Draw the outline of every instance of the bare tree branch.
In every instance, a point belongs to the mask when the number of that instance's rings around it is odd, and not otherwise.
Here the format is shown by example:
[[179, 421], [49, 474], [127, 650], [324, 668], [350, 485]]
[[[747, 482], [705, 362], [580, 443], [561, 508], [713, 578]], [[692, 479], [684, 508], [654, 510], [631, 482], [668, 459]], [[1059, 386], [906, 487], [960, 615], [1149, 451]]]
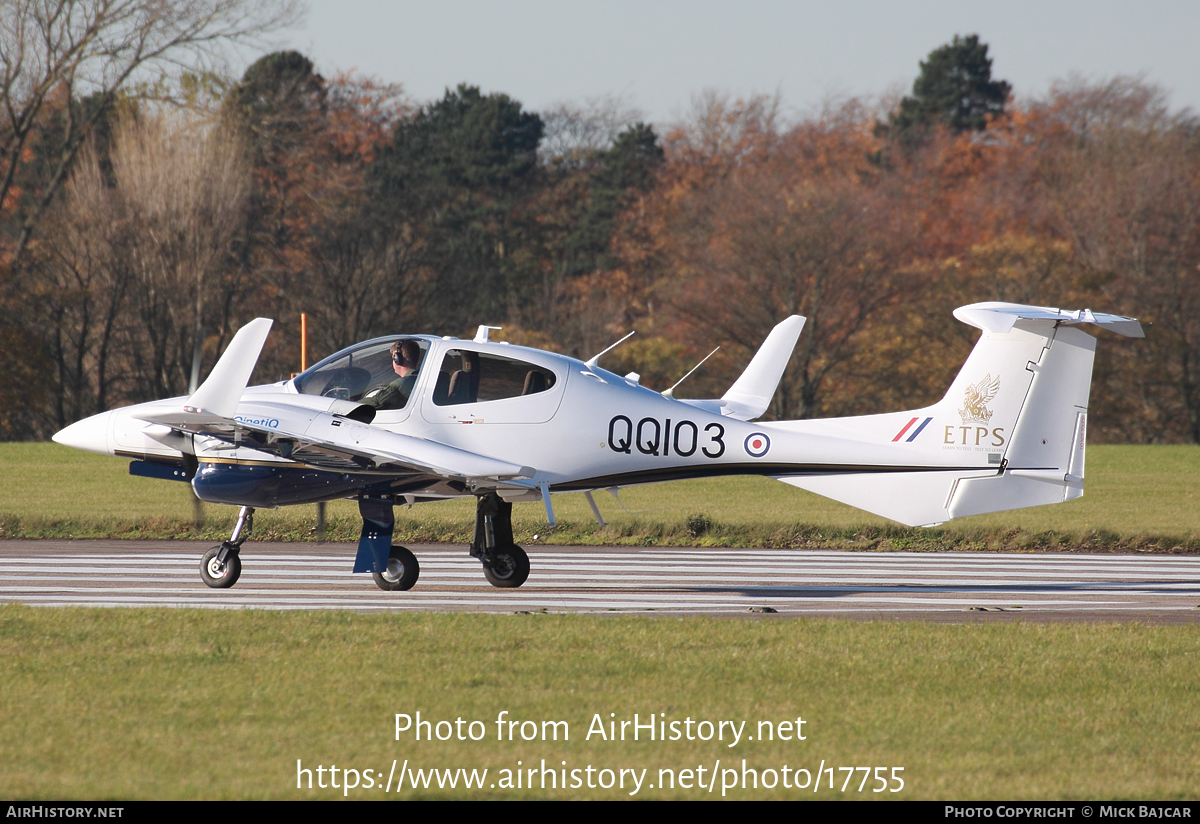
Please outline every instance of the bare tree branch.
[[296, 21], [302, 9], [295, 0], [0, 0], [0, 209], [10, 208], [16, 177], [32, 133], [57, 89], [65, 92], [68, 111], [75, 95], [94, 95], [99, 103], [83, 120], [69, 114], [69, 123], [53, 153], [53, 170], [21, 224], [11, 260], [19, 260], [48, 205], [61, 188], [85, 138], [134, 76], [146, 73], [161, 74], [178, 68], [203, 69], [221, 61], [227, 48], [256, 41], [264, 35]]

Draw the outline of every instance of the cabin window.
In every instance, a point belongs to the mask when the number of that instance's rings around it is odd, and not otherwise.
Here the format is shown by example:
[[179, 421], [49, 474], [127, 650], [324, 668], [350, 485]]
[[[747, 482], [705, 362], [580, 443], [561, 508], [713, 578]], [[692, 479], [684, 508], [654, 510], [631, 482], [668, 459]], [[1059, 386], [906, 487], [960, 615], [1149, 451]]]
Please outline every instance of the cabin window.
[[443, 406], [492, 401], [531, 395], [549, 390], [557, 382], [554, 373], [548, 369], [517, 359], [470, 351], [453, 349], [447, 352], [442, 359], [433, 394], [433, 403], [438, 406]]

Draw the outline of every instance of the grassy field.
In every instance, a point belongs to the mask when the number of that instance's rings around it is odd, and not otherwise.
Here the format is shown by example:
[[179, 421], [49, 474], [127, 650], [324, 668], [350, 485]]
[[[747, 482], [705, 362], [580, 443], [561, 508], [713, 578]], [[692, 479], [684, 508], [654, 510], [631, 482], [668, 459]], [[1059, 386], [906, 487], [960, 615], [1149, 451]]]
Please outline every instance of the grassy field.
[[[343, 790], [296, 790], [297, 758], [308, 768], [335, 766], [376, 772], [382, 785], [394, 759], [414, 769], [488, 769], [488, 784], [502, 780], [500, 769], [522, 767], [647, 769], [640, 798], [716, 798], [732, 776], [723, 773], [712, 791], [661, 788], [658, 770], [706, 766], [705, 783], [713, 766], [762, 769], [835, 767], [835, 789], [806, 790], [732, 789], [731, 798], [1113, 799], [1194, 799], [1200, 782], [1200, 626], [1080, 625], [942, 625], [794, 620], [598, 619], [579, 616], [423, 615], [55, 609], [0, 605], [0, 796], [12, 798], [282, 798], [342, 796]], [[728, 728], [722, 741], [585, 740], [593, 718], [628, 720], [661, 712], [663, 720], [745, 721], [744, 738], [733, 747]], [[394, 714], [419, 712], [423, 719], [485, 722], [484, 740], [416, 742], [408, 731], [396, 742]], [[404, 789], [398, 797], [625, 798], [632, 787], [623, 790], [484, 789], [476, 792]], [[569, 740], [497, 742], [495, 720], [502, 709], [515, 721], [568, 721]], [[898, 794], [857, 792], [863, 772], [841, 793], [847, 767], [902, 767], [905, 789]], [[758, 721], [778, 722], [803, 718], [805, 741], [758, 741]], [[388, 798], [378, 787], [350, 791], [351, 797]]]
[[[561, 524], [550, 530], [541, 504], [517, 504], [513, 516], [519, 542], [575, 543], [682, 544], [863, 549], [1085, 549], [1091, 551], [1200, 551], [1200, 446], [1092, 446], [1088, 452], [1087, 495], [1068, 504], [961, 519], [938, 529], [910, 529], [766, 478], [722, 478], [627, 488], [620, 495], [626, 511], [607, 493], [596, 496], [609, 527], [598, 528], [581, 494], [556, 495], [553, 500]], [[192, 496], [186, 484], [128, 476], [126, 460], [87, 454], [53, 444], [0, 444], [0, 537], [221, 538], [228, 534], [235, 512], [233, 507], [206, 506], [204, 527], [195, 527]], [[473, 501], [451, 501], [398, 510], [397, 529], [401, 541], [469, 541], [473, 523]], [[254, 537], [259, 540], [315, 540], [315, 506], [260, 512]], [[353, 502], [334, 502], [328, 512], [328, 538], [347, 541], [357, 537], [361, 522]]]
[[[744, 764], [759, 772], [835, 767], [833, 791], [824, 773], [820, 790], [730, 788], [729, 798], [838, 798], [850, 767], [903, 767], [902, 793], [857, 792], [864, 771], [855, 772], [845, 797], [949, 799], [1193, 799], [1200, 779], [1200, 626], [865, 623], [775, 618], [732, 620], [537, 615], [370, 615], [324, 612], [45, 609], [0, 605], [0, 796], [26, 798], [306, 798], [342, 796], [343, 790], [296, 790], [296, 765], [357, 770], [354, 797], [626, 798], [633, 787], [581, 789], [503, 788], [504, 771], [530, 767], [646, 770], [637, 798], [716, 798]], [[629, 515], [606, 495], [599, 502], [612, 526], [598, 530], [580, 495], [556, 496], [562, 526], [548, 531], [538, 503], [515, 508], [519, 541], [598, 542], [839, 547], [849, 549], [975, 549], [1200, 550], [1199, 449], [1182, 447], [1094, 447], [1089, 451], [1088, 496], [1070, 504], [963, 520], [935, 530], [909, 530], [766, 479], [724, 479], [632, 488], [622, 493]], [[128, 476], [125, 462], [42, 444], [0, 444], [0, 536], [221, 537], [230, 526], [232, 507], [207, 507], [206, 526], [196, 530], [187, 486]], [[585, 740], [592, 719], [630, 720], [660, 712], [662, 720], [744, 721], [753, 741], [629, 741]], [[446, 502], [398, 512], [403, 539], [467, 540], [472, 520], [471, 502]], [[485, 721], [483, 741], [395, 741], [394, 714], [419, 712], [424, 719]], [[489, 770], [483, 790], [412, 789], [410, 772], [399, 795], [381, 792], [394, 758], [411, 770]], [[312, 540], [313, 507], [261, 513], [256, 538]], [[495, 719], [502, 710], [514, 721], [568, 721], [568, 741], [497, 741]], [[804, 717], [806, 741], [758, 741], [758, 724]], [[659, 770], [706, 769], [690, 779], [708, 785], [718, 758], [721, 763], [715, 790], [662, 788]], [[331, 507], [330, 538], [357, 536], [357, 508], [341, 502]]]

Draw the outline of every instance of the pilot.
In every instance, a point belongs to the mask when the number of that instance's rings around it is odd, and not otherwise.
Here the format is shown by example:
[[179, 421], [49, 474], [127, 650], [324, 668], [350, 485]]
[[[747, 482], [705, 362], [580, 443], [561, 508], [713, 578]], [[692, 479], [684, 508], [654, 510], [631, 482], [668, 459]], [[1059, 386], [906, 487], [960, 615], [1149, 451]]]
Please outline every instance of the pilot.
[[415, 386], [422, 354], [420, 346], [416, 340], [402, 340], [394, 343], [391, 348], [391, 354], [394, 371], [398, 377], [381, 390], [372, 396], [364, 398], [362, 402], [380, 409], [399, 409], [404, 407]]

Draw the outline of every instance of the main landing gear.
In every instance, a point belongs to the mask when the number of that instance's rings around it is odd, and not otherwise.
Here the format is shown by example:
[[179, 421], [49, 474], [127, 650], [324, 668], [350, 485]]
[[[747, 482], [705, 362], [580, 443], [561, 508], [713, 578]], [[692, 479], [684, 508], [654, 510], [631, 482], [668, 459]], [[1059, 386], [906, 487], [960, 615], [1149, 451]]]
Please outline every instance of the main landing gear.
[[[370, 572], [377, 586], [386, 591], [404, 591], [412, 588], [418, 580], [420, 569], [417, 559], [407, 548], [392, 543], [394, 528], [393, 499], [389, 496], [362, 496], [358, 499], [363, 525], [354, 572]], [[481, 562], [486, 580], [497, 588], [519, 588], [528, 578], [530, 567], [529, 558], [523, 549], [514, 543], [511, 520], [512, 504], [504, 501], [494, 492], [478, 497], [474, 538], [468, 553]]]
[[230, 588], [237, 582], [241, 572], [240, 549], [252, 531], [254, 508], [244, 506], [240, 510], [231, 538], [207, 551], [203, 557], [200, 568], [201, 578], [206, 585], [213, 588]]
[[492, 585], [499, 588], [519, 588], [526, 580], [530, 571], [529, 558], [523, 549], [514, 543], [511, 520], [512, 503], [503, 501], [495, 492], [478, 497], [474, 539], [469, 551], [470, 555], [481, 561], [485, 578]]

